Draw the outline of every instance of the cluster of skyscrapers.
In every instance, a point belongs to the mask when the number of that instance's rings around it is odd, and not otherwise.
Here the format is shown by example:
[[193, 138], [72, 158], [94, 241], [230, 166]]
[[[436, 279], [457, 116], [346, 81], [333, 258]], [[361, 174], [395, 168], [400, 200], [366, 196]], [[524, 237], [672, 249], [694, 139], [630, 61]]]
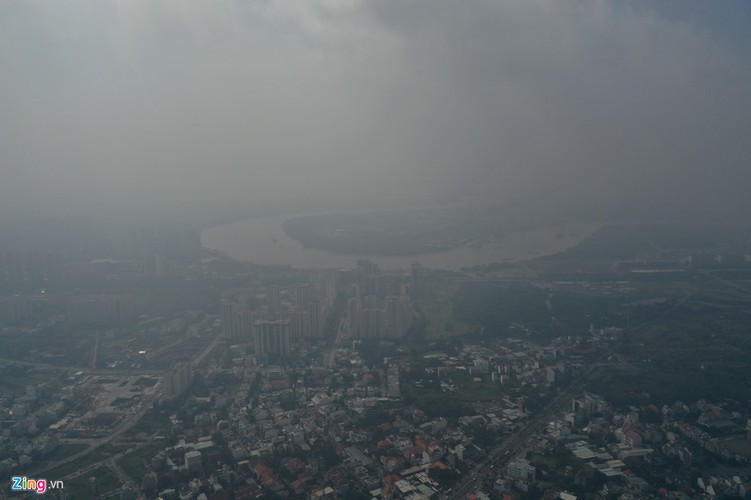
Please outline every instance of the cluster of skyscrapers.
[[95, 295], [91, 296], [72, 297], [64, 301], [66, 308], [66, 314], [68, 321], [75, 323], [120, 323], [133, 320], [136, 316], [135, 307], [133, 301], [127, 297], [104, 295]]
[[55, 281], [61, 278], [63, 271], [62, 256], [58, 253], [51, 252], [43, 254], [39, 252], [33, 251], [19, 252], [9, 251], [0, 254], [0, 283], [7, 283], [16, 285], [24, 283], [37, 284], [48, 281]]
[[332, 311], [337, 291], [337, 273], [331, 272], [322, 277], [315, 285], [308, 283], [301, 284], [285, 289], [277, 287], [267, 287], [262, 295], [247, 293], [234, 300], [224, 300], [221, 305], [221, 314], [224, 338], [234, 343], [248, 343], [253, 345], [257, 356], [280, 355], [289, 355], [291, 345], [303, 339], [322, 338], [326, 326], [326, 322]]
[[414, 315], [410, 296], [413, 279], [406, 282], [402, 274], [382, 274], [378, 266], [370, 261], [360, 261], [358, 264], [357, 283], [353, 284], [350, 290], [347, 306], [348, 331], [351, 338], [399, 338], [405, 335], [412, 324]]

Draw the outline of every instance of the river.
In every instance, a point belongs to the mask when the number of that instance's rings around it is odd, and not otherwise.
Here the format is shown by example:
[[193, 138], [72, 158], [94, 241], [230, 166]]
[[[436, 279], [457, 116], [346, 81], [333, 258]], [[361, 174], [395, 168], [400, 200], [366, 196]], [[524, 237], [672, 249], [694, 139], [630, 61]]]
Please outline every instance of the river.
[[538, 227], [528, 230], [514, 231], [495, 241], [478, 247], [458, 247], [447, 251], [406, 256], [362, 255], [339, 254], [324, 250], [303, 247], [301, 243], [289, 237], [282, 228], [282, 222], [297, 215], [285, 215], [262, 216], [228, 223], [204, 229], [201, 234], [202, 245], [206, 248], [219, 251], [234, 259], [265, 265], [288, 265], [299, 268], [341, 268], [346, 269], [355, 267], [358, 259], [366, 258], [378, 264], [384, 270], [408, 269], [414, 261], [426, 267], [452, 270], [497, 262], [527, 260], [543, 255], [553, 254], [575, 246], [603, 225], [599, 223], [578, 223]]

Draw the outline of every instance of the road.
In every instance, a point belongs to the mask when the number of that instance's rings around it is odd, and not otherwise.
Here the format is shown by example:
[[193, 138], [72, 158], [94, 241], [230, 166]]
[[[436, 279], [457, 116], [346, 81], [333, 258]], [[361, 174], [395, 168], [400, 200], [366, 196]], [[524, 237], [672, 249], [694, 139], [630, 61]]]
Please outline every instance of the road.
[[129, 488], [136, 492], [140, 490], [139, 485], [132, 480], [127, 474], [117, 463], [114, 456], [105, 462], [108, 467], [113, 471], [118, 478], [121, 483], [121, 488]]
[[581, 394], [587, 380], [595, 369], [594, 365], [567, 387], [565, 391], [558, 395], [551, 401], [520, 430], [489, 453], [489, 457], [485, 462], [476, 465], [469, 473], [465, 474], [465, 479], [457, 485], [450, 495], [443, 495], [445, 499], [457, 500], [465, 498], [467, 494], [483, 484], [487, 478], [497, 470], [503, 470], [506, 466], [523, 447], [528, 439], [539, 432], [557, 415], [570, 406], [573, 398]]
[[101, 335], [97, 334], [90, 364], [90, 368], [92, 371], [96, 371], [96, 366], [98, 354], [98, 350], [100, 341], [100, 336]]
[[[70, 456], [64, 459], [53, 463], [38, 472], [39, 473], [54, 469], [62, 465], [72, 462], [81, 458], [103, 445], [112, 442], [128, 431], [153, 407], [153, 403], [161, 396], [160, 381], [155, 387], [151, 395], [143, 400], [131, 414], [126, 417], [110, 435], [93, 441], [87, 448], [80, 452]], [[192, 362], [192, 366], [198, 365], [204, 358], [218, 343], [220, 337], [218, 334]], [[133, 372], [125, 372], [129, 375]]]
[[191, 363], [191, 368], [197, 367], [210, 352], [215, 348], [221, 337], [221, 334], [216, 334], [213, 339], [195, 359]]
[[153, 394], [142, 402], [133, 413], [126, 417], [110, 435], [93, 441], [87, 448], [80, 452], [69, 456], [66, 458], [48, 465], [36, 473], [39, 474], [56, 468], [79, 459], [89, 454], [101, 446], [112, 442], [133, 427], [152, 407], [154, 402], [160, 395], [160, 391], [155, 390]]
[[78, 371], [89, 371], [86, 367], [82, 366], [60, 365], [29, 361], [25, 361], [2, 357], [0, 357], [0, 364], [10, 364], [18, 366], [22, 366], [32, 368], [41, 368], [57, 370]]
[[[620, 345], [625, 341], [626, 334], [638, 328], [643, 328], [656, 321], [658, 318], [651, 318], [636, 326], [632, 326], [626, 330], [620, 340], [611, 346], [589, 365], [587, 371], [574, 381], [559, 395], [546, 405], [540, 413], [534, 417], [518, 432], [499, 446], [489, 453], [489, 458], [484, 462], [475, 466], [456, 487], [456, 491], [452, 491], [450, 495], [443, 495], [444, 499], [458, 500], [466, 497], [469, 492], [482, 485], [489, 476], [499, 470], [503, 470], [506, 466], [522, 448], [525, 443], [529, 438], [543, 429], [550, 420], [571, 404], [571, 400], [582, 392], [588, 379], [603, 367], [609, 364], [604, 362], [619, 350]], [[691, 295], [687, 294], [673, 305], [668, 311], [672, 310], [684, 304]]]
[[343, 338], [347, 333], [347, 325], [346, 321], [343, 317], [340, 321], [336, 337], [332, 346], [330, 350], [327, 355], [325, 363], [328, 368], [333, 368], [335, 361], [335, 357], [336, 351], [341, 342]]

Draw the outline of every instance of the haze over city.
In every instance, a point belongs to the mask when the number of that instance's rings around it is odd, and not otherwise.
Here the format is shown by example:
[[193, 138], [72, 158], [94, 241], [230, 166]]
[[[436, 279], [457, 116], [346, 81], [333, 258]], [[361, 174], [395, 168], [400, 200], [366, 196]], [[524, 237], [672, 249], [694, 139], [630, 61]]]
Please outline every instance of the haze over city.
[[747, 204], [751, 70], [748, 3], [740, 2], [481, 1], [460, 3], [445, 1], [217, 1], [48, 2], [23, 0], [1, 2], [0, 16], [0, 148], [3, 157], [0, 199], [3, 209], [47, 214], [170, 210], [171, 206], [209, 208], [221, 203], [270, 200], [460, 199], [470, 197], [554, 206], [556, 211], [578, 205], [601, 210], [611, 206], [638, 207], [641, 212], [731, 215]]
[[0, 499], [104, 500], [599, 500], [751, 498], [751, 196], [751, 2], [728, 0], [0, 0]]

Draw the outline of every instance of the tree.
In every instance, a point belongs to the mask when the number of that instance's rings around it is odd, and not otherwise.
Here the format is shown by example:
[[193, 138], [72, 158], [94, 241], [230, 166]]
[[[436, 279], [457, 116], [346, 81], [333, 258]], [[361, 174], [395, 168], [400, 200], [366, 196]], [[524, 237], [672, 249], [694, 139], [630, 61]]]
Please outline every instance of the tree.
[[459, 475], [457, 471], [453, 469], [443, 469], [434, 467], [428, 470], [428, 476], [435, 481], [444, 488], [450, 488], [459, 481]]

